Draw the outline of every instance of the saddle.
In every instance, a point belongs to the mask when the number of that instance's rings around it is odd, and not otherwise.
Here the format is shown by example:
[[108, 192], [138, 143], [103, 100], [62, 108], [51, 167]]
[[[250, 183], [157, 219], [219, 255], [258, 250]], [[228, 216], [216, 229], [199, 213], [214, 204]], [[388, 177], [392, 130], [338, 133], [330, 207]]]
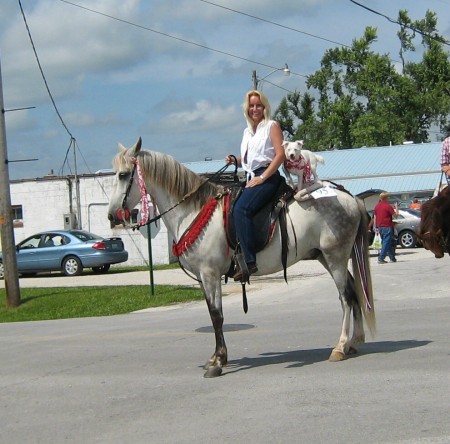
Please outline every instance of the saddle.
[[[256, 232], [256, 253], [262, 251], [268, 244], [271, 240], [278, 220], [279, 221], [282, 239], [282, 245], [281, 260], [283, 267], [285, 280], [287, 280], [286, 274], [287, 262], [287, 243], [288, 245], [287, 232], [286, 205], [289, 200], [293, 198], [294, 191], [286, 182], [284, 178], [280, 176], [278, 188], [273, 199], [266, 204], [253, 218], [254, 226], [259, 228]], [[237, 268], [242, 269], [243, 273], [243, 281], [249, 282], [246, 264], [240, 249], [236, 233], [235, 224], [232, 215], [234, 206], [245, 186], [245, 183], [236, 183], [232, 186], [228, 188], [229, 197], [230, 201], [225, 216], [225, 222], [226, 234], [229, 247], [235, 251], [231, 265], [229, 270], [225, 276], [226, 280], [235, 273]]]

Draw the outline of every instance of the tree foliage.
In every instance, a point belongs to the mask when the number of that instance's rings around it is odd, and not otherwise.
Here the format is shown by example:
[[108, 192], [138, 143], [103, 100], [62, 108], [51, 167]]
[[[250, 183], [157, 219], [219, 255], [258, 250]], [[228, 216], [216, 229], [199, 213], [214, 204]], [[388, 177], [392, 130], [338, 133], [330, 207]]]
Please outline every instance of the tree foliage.
[[[430, 128], [436, 124], [442, 131], [449, 126], [450, 100], [450, 69], [449, 54], [446, 50], [447, 41], [437, 33], [437, 15], [428, 10], [424, 19], [415, 21], [410, 19], [406, 10], [400, 10], [398, 17], [399, 29], [398, 33], [400, 62], [391, 61], [389, 54], [379, 54], [371, 49], [377, 38], [377, 29], [367, 26], [362, 37], [353, 41], [351, 47], [340, 47], [327, 50], [321, 61], [321, 68], [307, 78], [307, 93], [289, 93], [281, 102], [274, 115], [291, 140], [303, 139], [310, 150], [318, 151], [331, 148], [354, 148], [364, 146], [382, 146], [401, 143], [407, 139], [417, 143], [429, 141]], [[419, 61], [416, 51], [417, 40], [423, 49]]]

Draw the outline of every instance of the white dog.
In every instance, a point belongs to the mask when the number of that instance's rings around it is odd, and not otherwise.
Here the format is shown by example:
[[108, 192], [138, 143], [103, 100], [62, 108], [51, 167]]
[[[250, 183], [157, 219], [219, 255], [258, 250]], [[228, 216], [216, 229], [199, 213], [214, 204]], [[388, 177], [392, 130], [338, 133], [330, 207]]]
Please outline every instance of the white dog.
[[291, 175], [297, 176], [297, 189], [301, 190], [304, 182], [312, 182], [311, 173], [314, 177], [314, 183], [319, 179], [317, 173], [317, 164], [320, 163], [325, 164], [325, 159], [321, 156], [303, 148], [303, 140], [299, 141], [284, 141], [283, 146], [285, 150], [286, 159], [283, 165], [283, 169], [290, 185], [295, 189], [295, 185]]

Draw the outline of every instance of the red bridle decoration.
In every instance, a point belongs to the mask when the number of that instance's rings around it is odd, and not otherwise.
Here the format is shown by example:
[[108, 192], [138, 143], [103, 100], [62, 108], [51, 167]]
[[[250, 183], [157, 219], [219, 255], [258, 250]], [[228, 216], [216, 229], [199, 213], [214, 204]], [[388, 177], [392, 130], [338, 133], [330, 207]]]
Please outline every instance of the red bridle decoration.
[[[131, 157], [130, 160], [134, 164], [137, 173], [138, 181], [141, 197], [141, 217], [137, 225], [138, 226], [143, 226], [148, 224], [150, 212], [149, 209], [149, 195], [147, 192], [144, 179], [140, 165], [138, 159], [135, 157]], [[129, 220], [130, 216], [130, 211], [126, 208], [122, 208], [117, 211], [117, 215], [118, 219], [124, 221]], [[150, 194], [150, 200], [152, 204], [153, 210], [153, 215], [156, 217], [158, 213], [156, 205], [153, 200]], [[125, 202], [128, 195], [128, 189], [125, 197], [123, 205], [125, 205]], [[131, 177], [129, 187], [130, 188], [133, 178]]]

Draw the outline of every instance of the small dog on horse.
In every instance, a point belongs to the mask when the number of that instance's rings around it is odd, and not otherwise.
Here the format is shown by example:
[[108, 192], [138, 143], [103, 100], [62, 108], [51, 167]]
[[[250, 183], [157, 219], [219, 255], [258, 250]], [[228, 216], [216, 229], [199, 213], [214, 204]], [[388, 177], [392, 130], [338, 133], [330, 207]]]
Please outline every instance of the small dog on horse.
[[[302, 190], [304, 182], [311, 182], [311, 173], [314, 177], [314, 182], [318, 181], [317, 168], [318, 163], [325, 164], [325, 159], [321, 156], [303, 148], [303, 140], [299, 141], [284, 141], [283, 146], [285, 150], [286, 159], [283, 165], [283, 169], [288, 181], [292, 188], [299, 190]], [[297, 185], [295, 185], [291, 175], [297, 176]]]

